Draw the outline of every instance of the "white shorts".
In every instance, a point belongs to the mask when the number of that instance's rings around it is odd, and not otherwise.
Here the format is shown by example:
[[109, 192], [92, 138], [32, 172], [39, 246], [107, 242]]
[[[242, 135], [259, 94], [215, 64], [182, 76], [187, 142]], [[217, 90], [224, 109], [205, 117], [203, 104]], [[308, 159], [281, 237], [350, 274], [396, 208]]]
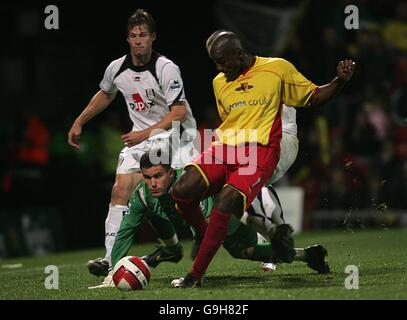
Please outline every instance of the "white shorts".
[[143, 154], [150, 150], [157, 149], [167, 150], [167, 152], [171, 150], [171, 166], [174, 168], [183, 168], [188, 163], [200, 154], [199, 153], [194, 146], [193, 142], [186, 141], [182, 141], [173, 145], [171, 143], [171, 137], [164, 138], [151, 138], [141, 143], [130, 148], [126, 147], [120, 152], [116, 174], [127, 174], [136, 172], [140, 172], [140, 160]]
[[280, 158], [276, 168], [273, 174], [270, 179], [266, 182], [265, 186], [267, 186], [276, 183], [289, 169], [296, 159], [298, 152], [299, 146], [299, 142], [297, 136], [289, 133], [283, 132], [282, 137], [280, 144]]

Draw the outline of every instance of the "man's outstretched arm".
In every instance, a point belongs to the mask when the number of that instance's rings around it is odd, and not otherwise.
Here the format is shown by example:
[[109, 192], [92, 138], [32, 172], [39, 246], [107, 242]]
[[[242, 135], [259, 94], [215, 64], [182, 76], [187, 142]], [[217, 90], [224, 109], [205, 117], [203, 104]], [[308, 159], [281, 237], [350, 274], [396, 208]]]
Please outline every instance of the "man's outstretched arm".
[[110, 103], [114, 100], [116, 94], [109, 94], [103, 90], [99, 90], [92, 98], [85, 109], [82, 112], [76, 119], [68, 133], [68, 144], [78, 149], [80, 148], [80, 137], [82, 130], [83, 125], [108, 107]]
[[345, 84], [350, 80], [353, 75], [356, 65], [354, 61], [350, 60], [339, 61], [337, 68], [337, 76], [328, 84], [318, 87], [312, 97], [310, 102], [312, 106], [323, 104], [339, 93]]

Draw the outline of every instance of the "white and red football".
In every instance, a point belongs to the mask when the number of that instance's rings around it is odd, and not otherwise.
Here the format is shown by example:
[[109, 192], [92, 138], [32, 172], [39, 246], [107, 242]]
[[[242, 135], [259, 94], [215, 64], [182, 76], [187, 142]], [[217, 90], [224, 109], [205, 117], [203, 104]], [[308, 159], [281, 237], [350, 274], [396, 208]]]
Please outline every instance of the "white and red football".
[[151, 276], [150, 268], [145, 261], [140, 258], [136, 256], [126, 256], [117, 262], [114, 268], [113, 273], [113, 280], [117, 288], [123, 290], [141, 290], [146, 288], [149, 283]]

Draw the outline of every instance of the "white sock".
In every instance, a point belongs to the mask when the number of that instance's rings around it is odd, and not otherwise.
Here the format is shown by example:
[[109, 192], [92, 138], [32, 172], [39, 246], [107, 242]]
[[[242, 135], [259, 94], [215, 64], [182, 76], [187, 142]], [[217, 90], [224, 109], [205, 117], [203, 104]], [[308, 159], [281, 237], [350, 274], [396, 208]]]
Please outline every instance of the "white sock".
[[107, 218], [105, 221], [105, 242], [106, 254], [105, 258], [109, 263], [111, 267], [111, 254], [115, 239], [116, 235], [121, 223], [123, 217], [129, 209], [128, 206], [120, 205], [109, 205], [109, 209]]

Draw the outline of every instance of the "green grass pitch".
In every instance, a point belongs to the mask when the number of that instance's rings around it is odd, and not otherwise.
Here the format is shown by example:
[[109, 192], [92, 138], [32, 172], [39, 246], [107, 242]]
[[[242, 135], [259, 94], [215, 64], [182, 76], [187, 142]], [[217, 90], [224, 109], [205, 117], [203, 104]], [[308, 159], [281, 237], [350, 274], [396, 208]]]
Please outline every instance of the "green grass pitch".
[[[88, 273], [86, 266], [87, 260], [103, 255], [103, 249], [55, 254], [42, 257], [9, 259], [0, 261], [0, 299], [57, 299], [143, 299], [156, 300], [179, 299], [183, 300], [196, 299], [206, 300], [227, 299], [257, 300], [294, 299], [407, 299], [407, 229], [392, 229], [391, 230], [355, 231], [305, 232], [295, 236], [296, 247], [300, 247], [321, 242], [328, 250], [328, 259], [333, 271], [331, 275], [318, 275], [301, 262], [279, 265], [276, 272], [270, 273], [263, 272], [258, 262], [232, 259], [222, 247], [210, 266], [202, 288], [184, 289], [175, 289], [170, 286], [171, 279], [185, 275], [192, 263], [189, 255], [191, 243], [184, 240], [185, 256], [178, 264], [170, 263], [162, 263], [152, 271], [151, 283], [144, 291], [123, 292], [115, 288], [109, 288], [89, 290], [87, 286], [98, 285], [103, 280]], [[47, 290], [44, 284], [45, 278], [50, 275], [44, 272], [46, 265], [57, 265], [59, 270], [59, 289]], [[359, 289], [346, 289], [344, 283], [347, 276], [345, 269], [348, 264], [358, 266], [359, 276]], [[155, 249], [154, 244], [145, 244], [132, 247], [130, 255], [143, 255], [151, 252]], [[9, 268], [14, 264], [22, 264], [21, 268]]]

